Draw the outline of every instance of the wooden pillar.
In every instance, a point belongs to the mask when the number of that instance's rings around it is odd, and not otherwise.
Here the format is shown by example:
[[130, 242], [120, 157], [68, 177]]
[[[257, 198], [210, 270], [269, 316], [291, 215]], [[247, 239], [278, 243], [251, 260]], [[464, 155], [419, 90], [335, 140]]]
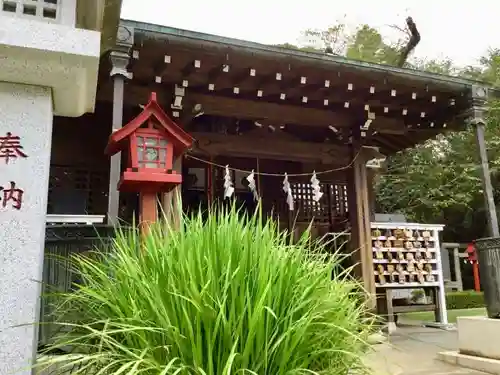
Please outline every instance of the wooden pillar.
[[358, 264], [356, 273], [362, 279], [364, 287], [370, 297], [369, 305], [374, 309], [376, 304], [375, 295], [375, 283], [373, 267], [373, 259], [371, 237], [371, 216], [369, 200], [368, 175], [366, 165], [366, 158], [363, 151], [359, 143], [351, 145], [351, 152], [353, 160], [350, 170], [350, 174], [348, 195], [349, 201], [348, 200], [351, 228], [351, 243], [354, 262]]
[[[212, 164], [208, 164], [206, 167], [206, 187], [208, 208], [209, 210], [212, 208], [214, 200], [214, 186], [213, 182], [214, 178], [214, 169]], [[214, 159], [211, 155], [209, 161], [212, 163], [214, 162]]]
[[259, 197], [262, 197], [264, 193], [263, 192], [262, 178], [260, 174], [260, 160], [258, 156], [256, 159], [256, 170], [255, 170], [257, 174], [256, 175], [256, 187]]
[[[124, 84], [126, 79], [131, 79], [131, 74], [126, 70], [129, 63], [129, 47], [123, 45], [123, 49], [110, 52], [110, 58], [112, 65], [112, 69], [110, 73], [114, 83], [113, 94], [112, 129], [113, 133], [122, 127], [123, 123]], [[117, 186], [120, 179], [121, 169], [121, 153], [111, 156], [109, 178], [107, 224], [114, 225], [118, 224], [119, 210], [119, 192]]]
[[367, 174], [368, 178], [367, 182], [368, 192], [368, 197], [369, 201], [368, 202], [369, 206], [370, 218], [371, 221], [375, 221], [374, 220], [376, 209], [375, 204], [376, 196], [375, 187], [375, 183], [377, 176], [378, 171], [379, 170], [371, 168], [373, 169], [367, 169]]
[[386, 302], [385, 307], [386, 305], [386, 311], [383, 311], [386, 313], [387, 321], [387, 325], [388, 333], [391, 334], [395, 332], [397, 328], [396, 326], [396, 322], [393, 304], [393, 289], [391, 288], [385, 288], [385, 294], [384, 299]]
[[[167, 193], [163, 194], [162, 199], [162, 207], [165, 218], [175, 230], [179, 230], [182, 218], [182, 185], [177, 185], [174, 189]], [[183, 156], [179, 156], [174, 162], [174, 166], [173, 170], [177, 173], [182, 174], [182, 162]]]

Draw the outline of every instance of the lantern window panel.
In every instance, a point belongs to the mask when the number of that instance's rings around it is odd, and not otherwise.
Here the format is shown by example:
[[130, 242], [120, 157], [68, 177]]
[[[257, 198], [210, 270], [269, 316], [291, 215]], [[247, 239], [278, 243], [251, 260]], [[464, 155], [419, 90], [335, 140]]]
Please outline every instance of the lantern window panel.
[[139, 168], [156, 169], [166, 169], [168, 141], [160, 136], [150, 135], [137, 136], [137, 144], [138, 166]]

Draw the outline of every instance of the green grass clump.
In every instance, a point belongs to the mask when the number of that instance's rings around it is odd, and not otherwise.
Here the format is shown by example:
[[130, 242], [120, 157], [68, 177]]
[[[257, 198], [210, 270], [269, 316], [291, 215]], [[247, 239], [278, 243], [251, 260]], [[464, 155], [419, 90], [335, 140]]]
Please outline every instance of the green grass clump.
[[478, 292], [471, 290], [465, 290], [467, 291], [447, 292], [446, 295], [446, 304], [448, 309], [463, 309], [478, 308], [485, 307], [484, 297], [483, 292]]
[[67, 333], [59, 336], [48, 351], [71, 347], [71, 354], [51, 357], [41, 365], [65, 364], [53, 373], [61, 374], [71, 368], [78, 374], [106, 375], [115, 374], [189, 374], [212, 375], [247, 374], [272, 375], [299, 374], [345, 374], [350, 370], [363, 371], [362, 356], [367, 349], [366, 338], [372, 331], [372, 322], [356, 285], [344, 275], [332, 275], [332, 268], [341, 261], [336, 256], [326, 255], [320, 245], [313, 245], [307, 236], [293, 246], [272, 221], [264, 221], [259, 213], [251, 217], [242, 216], [234, 208], [211, 213], [206, 220], [200, 214], [191, 218], [183, 217], [182, 228], [176, 231], [161, 223], [154, 226], [143, 242], [135, 230], [119, 230], [109, 255], [96, 254], [73, 258], [82, 282], [73, 293], [62, 294], [58, 313]]

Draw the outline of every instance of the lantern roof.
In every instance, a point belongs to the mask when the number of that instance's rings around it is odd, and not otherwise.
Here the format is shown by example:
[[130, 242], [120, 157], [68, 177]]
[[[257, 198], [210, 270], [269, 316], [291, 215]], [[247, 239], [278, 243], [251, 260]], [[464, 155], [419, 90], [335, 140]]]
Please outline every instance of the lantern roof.
[[195, 140], [170, 118], [164, 111], [158, 103], [156, 93], [152, 91], [148, 102], [144, 107], [141, 113], [120, 129], [111, 134], [105, 152], [108, 155], [114, 155], [123, 149], [123, 143], [138, 129], [152, 117], [156, 119], [159, 126], [159, 130], [165, 132], [169, 139], [173, 144], [175, 154], [180, 154], [185, 150], [191, 148]]

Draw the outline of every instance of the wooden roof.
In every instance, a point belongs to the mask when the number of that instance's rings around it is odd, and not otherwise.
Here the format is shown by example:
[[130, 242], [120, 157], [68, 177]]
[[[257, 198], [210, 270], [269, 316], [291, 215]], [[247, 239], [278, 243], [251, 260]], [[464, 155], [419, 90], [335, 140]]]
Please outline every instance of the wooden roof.
[[[354, 131], [361, 132], [366, 144], [379, 147], [383, 153], [388, 154], [410, 147], [443, 131], [463, 129], [464, 125], [464, 114], [470, 107], [470, 92], [474, 81], [346, 59], [342, 57], [287, 49], [212, 35], [126, 20], [122, 20], [120, 25], [134, 29], [133, 59], [128, 68], [134, 75], [125, 88], [126, 101], [132, 104], [145, 104], [150, 91], [156, 91], [163, 105], [174, 104], [175, 96], [182, 96], [182, 110], [173, 108], [172, 113], [184, 122], [190, 121], [195, 108], [207, 115], [254, 121], [305, 141], [313, 137], [315, 142], [338, 144], [345, 143]], [[101, 88], [101, 97], [112, 97], [109, 86]]]

